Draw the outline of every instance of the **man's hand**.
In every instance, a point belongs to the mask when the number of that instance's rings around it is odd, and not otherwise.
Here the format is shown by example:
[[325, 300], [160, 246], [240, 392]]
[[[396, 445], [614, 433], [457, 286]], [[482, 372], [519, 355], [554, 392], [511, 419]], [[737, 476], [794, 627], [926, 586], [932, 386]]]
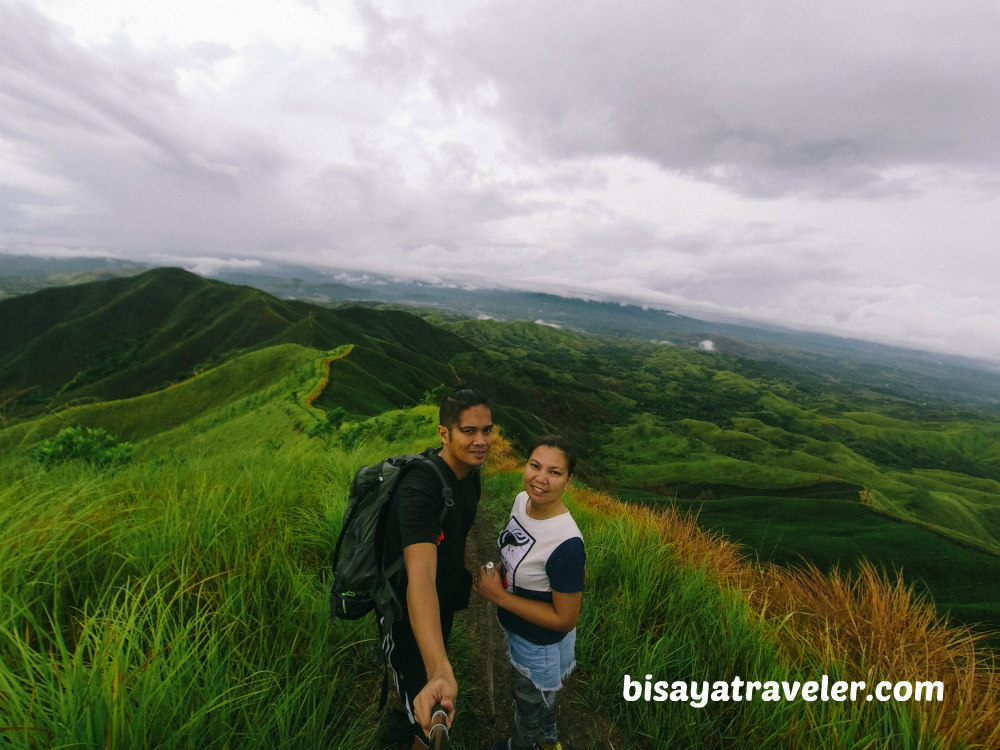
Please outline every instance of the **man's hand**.
[[454, 715], [454, 702], [457, 696], [458, 688], [456, 680], [449, 670], [449, 674], [443, 674], [439, 676], [429, 678], [428, 682], [415, 698], [413, 702], [416, 721], [420, 724], [425, 735], [429, 733], [432, 726], [432, 713], [435, 706], [439, 705], [448, 712], [447, 726], [450, 730]]

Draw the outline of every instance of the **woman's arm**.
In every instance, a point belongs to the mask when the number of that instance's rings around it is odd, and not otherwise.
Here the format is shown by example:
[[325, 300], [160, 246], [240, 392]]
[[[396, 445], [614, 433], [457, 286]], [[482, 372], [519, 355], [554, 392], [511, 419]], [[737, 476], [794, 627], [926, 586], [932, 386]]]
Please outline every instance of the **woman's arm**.
[[533, 624], [558, 632], [568, 632], [577, 626], [580, 611], [583, 592], [567, 593], [552, 591], [553, 603], [529, 599], [510, 593], [503, 587], [501, 574], [497, 571], [491, 575], [487, 574], [484, 565], [480, 570], [475, 586], [476, 591], [485, 599]]

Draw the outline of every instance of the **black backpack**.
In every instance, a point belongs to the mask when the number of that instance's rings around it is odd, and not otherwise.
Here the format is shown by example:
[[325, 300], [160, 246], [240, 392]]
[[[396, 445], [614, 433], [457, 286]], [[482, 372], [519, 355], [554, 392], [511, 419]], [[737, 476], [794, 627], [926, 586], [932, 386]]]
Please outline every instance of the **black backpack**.
[[356, 474], [350, 488], [348, 502], [334, 554], [333, 567], [334, 572], [330, 595], [331, 623], [338, 619], [357, 620], [373, 610], [381, 620], [380, 625], [387, 631], [402, 613], [402, 605], [394, 584], [404, 564], [402, 550], [392, 559], [386, 559], [387, 552], [384, 548], [385, 520], [393, 492], [401, 477], [411, 468], [419, 464], [430, 467], [440, 482], [443, 501], [439, 522], [442, 527], [447, 511], [454, 505], [453, 491], [440, 468], [432, 458], [435, 449], [428, 449], [423, 452], [390, 457], [375, 465], [362, 467]]

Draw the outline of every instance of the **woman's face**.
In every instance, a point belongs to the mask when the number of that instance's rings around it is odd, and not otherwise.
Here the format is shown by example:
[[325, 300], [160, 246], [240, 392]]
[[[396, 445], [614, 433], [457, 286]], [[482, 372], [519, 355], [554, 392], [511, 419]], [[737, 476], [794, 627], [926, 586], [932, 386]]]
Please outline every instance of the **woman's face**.
[[525, 465], [523, 481], [524, 488], [533, 504], [540, 505], [555, 501], [560, 501], [573, 476], [569, 473], [565, 454], [561, 449], [550, 446], [539, 446], [532, 453]]

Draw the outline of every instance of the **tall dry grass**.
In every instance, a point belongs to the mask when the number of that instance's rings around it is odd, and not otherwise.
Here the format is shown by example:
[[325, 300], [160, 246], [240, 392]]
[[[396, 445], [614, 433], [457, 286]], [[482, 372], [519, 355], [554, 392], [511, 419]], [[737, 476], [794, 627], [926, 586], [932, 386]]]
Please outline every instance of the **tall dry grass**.
[[1000, 683], [995, 654], [983, 642], [984, 635], [946, 621], [899, 576], [892, 576], [863, 561], [853, 575], [837, 570], [826, 573], [809, 564], [794, 570], [752, 560], [737, 544], [699, 527], [696, 520], [671, 507], [655, 508], [624, 503], [609, 495], [573, 487], [569, 493], [578, 504], [610, 516], [626, 516], [640, 528], [657, 534], [684, 566], [703, 570], [722, 585], [738, 591], [750, 615], [772, 634], [791, 664], [816, 664], [832, 673], [859, 675], [870, 687], [881, 681], [941, 681], [944, 685], [944, 701], [899, 703], [899, 709], [910, 713], [919, 737], [913, 738], [917, 746], [1000, 748]]
[[951, 625], [939, 615], [932, 604], [915, 593], [899, 575], [892, 581], [886, 572], [864, 562], [853, 576], [837, 570], [825, 573], [809, 565], [793, 571], [771, 566], [761, 566], [758, 575], [762, 585], [750, 593], [749, 603], [763, 618], [782, 619], [786, 636], [781, 642], [790, 650], [811, 651], [830, 663], [835, 659], [872, 684], [880, 680], [941, 681], [944, 685], [944, 701], [907, 704], [918, 720], [920, 728], [947, 747], [1000, 747], [1000, 681], [993, 652], [983, 644], [983, 637], [966, 626]]
[[523, 470], [525, 463], [525, 459], [521, 457], [510, 443], [503, 436], [497, 429], [494, 435], [494, 441], [484, 468], [485, 474], [489, 476], [505, 473], [515, 473]]

